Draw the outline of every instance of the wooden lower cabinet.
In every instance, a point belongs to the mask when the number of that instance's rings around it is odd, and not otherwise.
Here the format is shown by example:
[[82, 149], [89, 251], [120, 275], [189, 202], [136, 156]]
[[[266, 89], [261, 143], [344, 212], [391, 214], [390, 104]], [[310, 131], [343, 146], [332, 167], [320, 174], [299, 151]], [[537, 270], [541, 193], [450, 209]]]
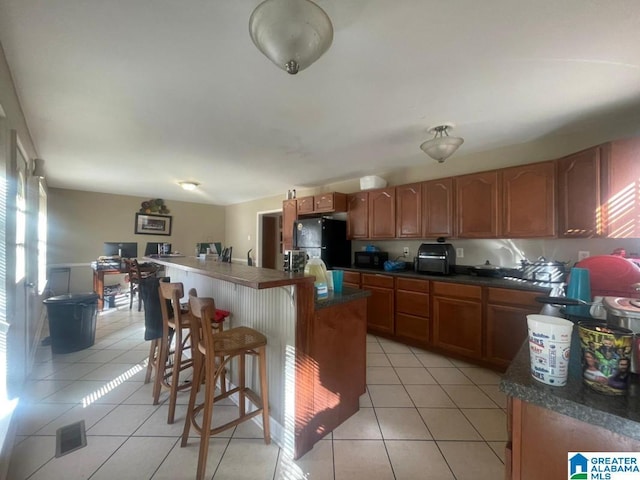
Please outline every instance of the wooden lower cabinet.
[[313, 413], [312, 419], [304, 428], [304, 433], [310, 440], [312, 445], [359, 410], [359, 397], [366, 392], [366, 299], [360, 299], [316, 310], [313, 320], [311, 342], [309, 356], [310, 375], [313, 380], [307, 387], [313, 388]]
[[568, 465], [567, 452], [594, 452], [615, 451], [636, 452], [640, 451], [640, 441], [617, 434], [610, 430], [554, 412], [548, 409], [528, 403], [516, 398], [508, 397], [508, 439], [505, 458], [506, 480], [516, 480], [563, 479], [568, 477]]
[[538, 292], [531, 292], [508, 289], [487, 287], [487, 302], [485, 319], [484, 346], [484, 356], [487, 361], [504, 370], [508, 367], [527, 337], [528, 333], [526, 315], [539, 313], [541, 305], [534, 299], [542, 294]]
[[360, 272], [343, 271], [343, 286], [359, 289], [361, 288]]
[[480, 360], [482, 356], [482, 287], [478, 286], [438, 282], [432, 282], [433, 300], [432, 314], [433, 318], [433, 336], [432, 341], [433, 345], [441, 350]]
[[425, 346], [429, 343], [430, 331], [429, 323], [430, 319], [429, 281], [425, 280], [401, 278], [396, 278], [395, 305], [395, 334], [399, 339]]
[[367, 328], [372, 333], [380, 333], [390, 335], [394, 334], [394, 277], [388, 275], [363, 273], [361, 276], [362, 288], [371, 292], [371, 296], [367, 297]]

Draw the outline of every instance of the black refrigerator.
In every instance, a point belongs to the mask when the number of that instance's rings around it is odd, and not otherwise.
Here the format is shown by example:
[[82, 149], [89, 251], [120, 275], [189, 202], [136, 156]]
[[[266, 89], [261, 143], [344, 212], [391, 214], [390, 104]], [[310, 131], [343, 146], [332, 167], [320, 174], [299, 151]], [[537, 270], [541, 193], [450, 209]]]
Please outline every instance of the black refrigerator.
[[351, 241], [347, 240], [346, 225], [346, 221], [323, 218], [311, 218], [307, 219], [297, 220], [294, 224], [293, 241], [294, 245], [294, 249], [305, 251], [309, 258], [321, 258], [326, 265], [327, 269], [331, 269], [335, 267], [351, 267]]

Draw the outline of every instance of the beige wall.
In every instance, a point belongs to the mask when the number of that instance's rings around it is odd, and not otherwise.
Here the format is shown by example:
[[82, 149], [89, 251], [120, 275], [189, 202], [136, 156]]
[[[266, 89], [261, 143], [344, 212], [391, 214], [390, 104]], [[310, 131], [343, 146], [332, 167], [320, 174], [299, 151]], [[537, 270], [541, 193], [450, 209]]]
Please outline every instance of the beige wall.
[[134, 234], [135, 213], [139, 210], [141, 202], [149, 199], [138, 197], [106, 194], [90, 192], [51, 188], [49, 192], [49, 212], [48, 216], [49, 240], [48, 264], [85, 264], [72, 269], [71, 291], [91, 291], [91, 271], [87, 265], [103, 253], [103, 242], [138, 242], [138, 255], [142, 257], [147, 242], [167, 242], [172, 244], [172, 249], [187, 255], [194, 255], [195, 244], [201, 242], [225, 241], [225, 207], [203, 204], [173, 201], [166, 202], [173, 220], [171, 236], [163, 236]]

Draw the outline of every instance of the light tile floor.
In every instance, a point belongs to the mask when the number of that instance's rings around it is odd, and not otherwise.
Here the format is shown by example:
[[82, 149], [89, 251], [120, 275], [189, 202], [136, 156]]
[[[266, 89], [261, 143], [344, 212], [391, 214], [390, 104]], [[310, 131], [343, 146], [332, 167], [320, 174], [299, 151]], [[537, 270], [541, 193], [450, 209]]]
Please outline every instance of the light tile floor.
[[[207, 468], [207, 478], [236, 480], [241, 479], [298, 480], [419, 479], [496, 480], [504, 477], [503, 453], [506, 439], [506, 398], [498, 389], [499, 375], [486, 369], [369, 335], [367, 339], [367, 393], [361, 397], [361, 410], [332, 432], [299, 461], [291, 462], [275, 444], [265, 445], [258, 427], [249, 422], [217, 435], [211, 440]], [[143, 363], [148, 354], [148, 342], [143, 341], [144, 314], [128, 308], [128, 304], [99, 314], [95, 345], [89, 349], [63, 355], [52, 355], [49, 346], [40, 348], [18, 412], [18, 431], [9, 471], [9, 479], [109, 479], [190, 479], [195, 477], [198, 447], [197, 437], [181, 449], [180, 440], [188, 394], [180, 394], [175, 424], [167, 425], [167, 393], [163, 394], [160, 406], [152, 406], [151, 384], [145, 385]], [[87, 446], [55, 459], [55, 429], [84, 418], [87, 431]], [[220, 422], [233, 413], [234, 406], [220, 406], [215, 413]]]

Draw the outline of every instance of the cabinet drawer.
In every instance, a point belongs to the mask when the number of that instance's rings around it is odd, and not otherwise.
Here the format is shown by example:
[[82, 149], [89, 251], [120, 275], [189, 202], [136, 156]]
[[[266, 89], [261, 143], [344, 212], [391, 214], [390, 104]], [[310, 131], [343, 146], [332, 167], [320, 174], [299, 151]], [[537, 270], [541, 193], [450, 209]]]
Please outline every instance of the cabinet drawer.
[[[544, 296], [544, 293], [540, 292], [534, 292], [500, 288], [491, 287], [487, 288], [488, 293], [487, 303], [499, 303], [511, 305], [519, 305], [526, 306], [539, 304], [535, 299], [537, 297]], [[541, 303], [539, 307], [543, 307]]]
[[462, 284], [438, 282], [432, 282], [432, 290], [435, 295], [453, 297], [462, 297], [480, 300], [482, 297], [482, 290], [480, 286]]
[[425, 293], [414, 292], [402, 290], [396, 290], [396, 312], [397, 312], [424, 317], [429, 317], [429, 295]]
[[393, 289], [394, 285], [394, 280], [392, 276], [385, 275], [379, 274], [366, 274], [362, 273], [362, 286], [374, 286]]
[[357, 284], [359, 288], [360, 284], [360, 273], [356, 272], [347, 271], [343, 271], [343, 283]]
[[304, 197], [297, 199], [297, 210], [298, 214], [312, 213], [314, 208], [314, 196], [307, 196], [309, 197]]
[[399, 313], [396, 316], [396, 328], [395, 332], [397, 336], [414, 340], [427, 344], [429, 340], [429, 321], [427, 318]]
[[429, 281], [427, 280], [413, 279], [396, 277], [396, 288], [399, 290], [405, 290], [418, 292], [429, 293]]

